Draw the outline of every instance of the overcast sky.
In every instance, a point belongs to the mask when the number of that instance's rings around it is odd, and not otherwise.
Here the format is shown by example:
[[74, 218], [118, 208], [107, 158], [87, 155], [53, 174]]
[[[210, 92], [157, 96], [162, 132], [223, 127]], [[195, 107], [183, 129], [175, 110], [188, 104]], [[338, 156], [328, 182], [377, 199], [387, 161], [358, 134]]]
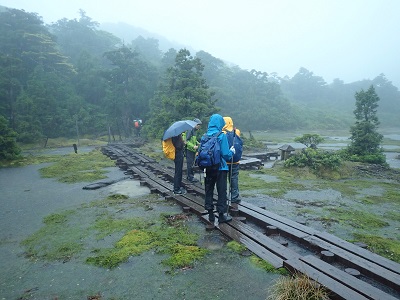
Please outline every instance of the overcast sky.
[[185, 0], [12, 0], [0, 0], [0, 5], [22, 9], [28, 12], [35, 12], [42, 16], [45, 23], [54, 22], [64, 17], [70, 19], [79, 18], [78, 9], [83, 9], [89, 17], [98, 22], [124, 22], [164, 36], [168, 39], [190, 46], [197, 51], [203, 50], [218, 58], [234, 63], [243, 69], [267, 72], [277, 72], [280, 77], [287, 75], [291, 77], [302, 67], [325, 79], [330, 84], [334, 78], [340, 78], [346, 83], [364, 79], [372, 79], [382, 73], [400, 89], [400, 0]]

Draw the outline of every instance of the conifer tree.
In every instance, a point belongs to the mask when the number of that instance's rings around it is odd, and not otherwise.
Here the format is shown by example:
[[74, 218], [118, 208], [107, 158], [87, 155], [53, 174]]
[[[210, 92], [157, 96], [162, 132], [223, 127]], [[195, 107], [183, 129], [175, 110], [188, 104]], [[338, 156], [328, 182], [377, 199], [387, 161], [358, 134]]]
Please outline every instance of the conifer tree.
[[219, 110], [215, 105], [216, 101], [213, 97], [214, 93], [210, 91], [205, 79], [203, 77], [204, 66], [199, 58], [193, 58], [187, 49], [181, 49], [176, 56], [174, 66], [167, 69], [166, 75], [155, 96], [151, 102], [151, 112], [149, 122], [144, 127], [147, 134], [154, 137], [162, 136], [162, 132], [175, 121], [197, 117], [195, 118], [203, 119], [208, 117]]
[[379, 123], [377, 112], [379, 98], [375, 91], [374, 87], [371, 85], [367, 91], [362, 90], [355, 94], [356, 106], [354, 113], [356, 120], [355, 124], [350, 128], [351, 136], [351, 142], [346, 151], [351, 155], [353, 160], [381, 164], [385, 163], [385, 157], [382, 152], [382, 148], [380, 147], [383, 137], [377, 130]]

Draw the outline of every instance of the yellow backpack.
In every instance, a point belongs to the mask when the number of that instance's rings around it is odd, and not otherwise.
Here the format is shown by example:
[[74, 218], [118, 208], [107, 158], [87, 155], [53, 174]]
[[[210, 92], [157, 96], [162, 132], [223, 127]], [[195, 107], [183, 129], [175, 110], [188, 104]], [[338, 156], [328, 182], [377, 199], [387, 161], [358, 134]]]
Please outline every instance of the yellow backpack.
[[163, 139], [162, 143], [163, 151], [166, 158], [173, 160], [175, 159], [175, 148], [172, 142], [172, 139], [170, 138], [164, 141]]

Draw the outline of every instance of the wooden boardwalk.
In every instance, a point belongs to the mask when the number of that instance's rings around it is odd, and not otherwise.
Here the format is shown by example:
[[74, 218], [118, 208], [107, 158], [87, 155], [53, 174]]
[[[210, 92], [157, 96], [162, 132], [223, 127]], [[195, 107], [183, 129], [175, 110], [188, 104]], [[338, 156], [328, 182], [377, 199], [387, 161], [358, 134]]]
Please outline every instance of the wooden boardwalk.
[[[328, 233], [319, 231], [278, 215], [267, 210], [242, 201], [237, 211], [231, 211], [234, 218], [233, 222], [219, 224], [216, 220], [215, 228], [228, 237], [241, 243], [257, 256], [267, 261], [277, 268], [284, 267], [294, 273], [303, 273], [330, 290], [332, 299], [380, 299], [385, 300], [400, 299], [400, 264], [394, 262], [371, 252], [361, 247], [338, 238]], [[118, 144], [106, 146], [102, 148], [103, 153], [116, 161], [116, 165], [120, 167], [123, 171], [150, 188], [151, 193], [157, 193], [168, 199], [173, 199], [179, 203], [185, 211], [189, 211], [197, 215], [208, 227], [213, 226], [208, 219], [208, 215], [204, 208], [204, 187], [198, 183], [194, 184], [183, 179], [183, 184], [189, 193], [182, 195], [176, 195], [172, 194], [174, 170], [162, 166], [154, 160], [143, 155], [125, 145]]]

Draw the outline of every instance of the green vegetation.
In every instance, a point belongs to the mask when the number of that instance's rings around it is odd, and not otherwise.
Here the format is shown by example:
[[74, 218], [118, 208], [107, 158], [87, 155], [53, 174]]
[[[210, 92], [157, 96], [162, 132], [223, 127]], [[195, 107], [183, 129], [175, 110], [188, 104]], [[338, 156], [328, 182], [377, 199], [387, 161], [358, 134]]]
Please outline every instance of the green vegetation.
[[211, 92], [202, 74], [204, 66], [199, 58], [192, 57], [190, 53], [187, 49], [180, 49], [176, 55], [174, 65], [167, 69], [165, 79], [161, 82], [161, 86], [157, 92], [155, 97], [150, 100], [150, 120], [143, 126], [143, 132], [153, 138], [162, 136], [165, 129], [169, 127], [173, 121], [184, 119], [192, 119], [195, 117], [205, 120], [205, 118], [218, 111], [215, 105], [216, 100], [213, 100], [214, 93]]
[[88, 263], [108, 268], [113, 268], [124, 262], [126, 262], [130, 256], [138, 255], [153, 248], [158, 253], [168, 254], [168, 258], [164, 259], [162, 263], [174, 269], [192, 266], [195, 261], [200, 259], [208, 252], [196, 246], [197, 240], [197, 235], [190, 233], [185, 223], [185, 219], [183, 215], [163, 215], [161, 224], [155, 224], [147, 227], [139, 226], [134, 227], [134, 224], [141, 224], [134, 221], [125, 220], [123, 221], [106, 219], [101, 221], [99, 225], [95, 229], [102, 228], [101, 236], [110, 234], [110, 232], [104, 231], [105, 227], [109, 230], [108, 224], [115, 230], [121, 231], [124, 228], [136, 228], [126, 233], [121, 239], [116, 242], [113, 248], [97, 249], [92, 251], [96, 255], [87, 258]]
[[379, 124], [377, 113], [379, 98], [375, 91], [374, 87], [371, 85], [367, 91], [362, 90], [355, 95], [356, 101], [356, 108], [354, 112], [356, 119], [355, 125], [351, 127], [351, 142], [346, 151], [348, 154], [350, 160], [357, 161], [380, 164], [386, 164], [386, 160], [380, 145], [384, 136], [376, 131]]
[[305, 275], [300, 274], [296, 274], [293, 276], [284, 276], [279, 278], [275, 283], [270, 290], [270, 294], [268, 299], [273, 300], [300, 300], [304, 299], [311, 300], [329, 300], [329, 292], [322, 286], [318, 284], [314, 281]]
[[19, 146], [17, 145], [16, 141], [17, 133], [8, 126], [8, 123], [6, 119], [1, 115], [0, 116], [0, 161], [7, 160], [13, 160], [19, 158], [21, 150]]
[[368, 249], [373, 252], [385, 257], [396, 262], [400, 263], [400, 245], [399, 236], [391, 238], [391, 239], [378, 236], [370, 235], [372, 234], [367, 234], [355, 233], [354, 235], [356, 240], [364, 243], [368, 245]]
[[303, 135], [294, 139], [295, 142], [298, 142], [304, 144], [308, 149], [308, 147], [315, 148], [316, 146], [324, 141], [324, 138], [317, 134], [303, 134]]
[[[116, 206], [114, 214], [106, 207], [102, 208], [104, 212], [92, 217], [92, 209], [101, 209], [101, 207], [93, 206], [87, 206], [74, 210], [70, 210], [50, 215], [44, 218], [44, 226], [21, 243], [26, 249], [25, 254], [32, 259], [57, 260], [66, 261], [72, 259], [78, 259], [86, 256], [87, 263], [94, 264], [102, 267], [113, 268], [126, 261], [130, 256], [139, 255], [144, 252], [152, 249], [158, 253], [166, 254], [168, 256], [161, 262], [172, 269], [189, 267], [206, 254], [207, 250], [200, 248], [196, 245], [198, 236], [190, 232], [186, 224], [188, 218], [184, 215], [172, 215], [162, 214], [158, 220], [150, 222], [137, 217], [133, 218], [118, 218], [117, 215], [119, 210]], [[117, 239], [112, 248], [93, 248], [92, 237], [96, 236], [98, 243], [106, 237]]]
[[80, 225], [75, 218], [77, 212], [69, 210], [61, 213], [53, 214], [45, 217], [43, 221], [45, 226], [29, 237], [22, 242], [22, 245], [25, 246], [25, 255], [32, 259], [42, 259], [51, 261], [55, 260], [64, 261], [68, 261], [80, 253], [84, 248], [83, 239], [87, 233], [86, 228]]
[[311, 168], [315, 173], [322, 177], [326, 176], [327, 173], [335, 178], [339, 178], [339, 174], [335, 173], [339, 168], [342, 162], [341, 156], [334, 152], [325, 151], [320, 149], [306, 148], [292, 156], [285, 161], [285, 167], [301, 167], [299, 168], [307, 167]]
[[[206, 121], [211, 114], [218, 111], [233, 118], [243, 132], [251, 132], [271, 130], [318, 129], [344, 129], [350, 127], [352, 120], [352, 100], [356, 90], [374, 85], [382, 103], [377, 111], [386, 126], [395, 126], [400, 112], [398, 104], [400, 93], [382, 73], [372, 80], [364, 80], [346, 84], [338, 79], [328, 85], [321, 77], [302, 67], [293, 77], [279, 77], [271, 69], [269, 73], [253, 70], [249, 71], [232, 66], [204, 51], [192, 54], [186, 49], [170, 49], [165, 52], [161, 51], [157, 39], [139, 37], [127, 43], [114, 34], [99, 29], [99, 23], [93, 20], [81, 9], [77, 18], [71, 19], [63, 18], [51, 24], [44, 24], [41, 16], [18, 9], [4, 9], [0, 14], [0, 97], [3, 101], [0, 107], [0, 114], [6, 121], [6, 126], [16, 134], [17, 143], [31, 144], [49, 139], [60, 138], [110, 136], [113, 141], [119, 141], [132, 136], [134, 119], [140, 118], [144, 120], [143, 137], [160, 137], [167, 126], [178, 119], [196, 117]], [[5, 153], [16, 153], [10, 143]], [[367, 157], [369, 162], [380, 157]], [[251, 136], [245, 147], [253, 143]], [[6, 159], [15, 159], [12, 155]]]
[[330, 207], [325, 209], [330, 213], [329, 219], [330, 218], [339, 222], [343, 222], [352, 227], [352, 228], [364, 230], [370, 230], [384, 227], [390, 225], [386, 221], [381, 218], [383, 217], [368, 212], [360, 211], [353, 209], [338, 207]]
[[40, 169], [41, 175], [46, 178], [57, 178], [58, 181], [68, 183], [73, 183], [85, 181], [89, 182], [100, 179], [106, 178], [105, 173], [107, 172], [102, 168], [115, 166], [115, 163], [106, 156], [102, 154], [99, 150], [95, 150], [88, 153], [76, 154], [75, 153], [63, 156], [58, 156], [58, 157], [54, 164]]
[[252, 255], [250, 258], [251, 262], [258, 267], [270, 273], [275, 273], [283, 275], [287, 275], [288, 273], [288, 271], [284, 268], [276, 268], [271, 264], [255, 255]]

